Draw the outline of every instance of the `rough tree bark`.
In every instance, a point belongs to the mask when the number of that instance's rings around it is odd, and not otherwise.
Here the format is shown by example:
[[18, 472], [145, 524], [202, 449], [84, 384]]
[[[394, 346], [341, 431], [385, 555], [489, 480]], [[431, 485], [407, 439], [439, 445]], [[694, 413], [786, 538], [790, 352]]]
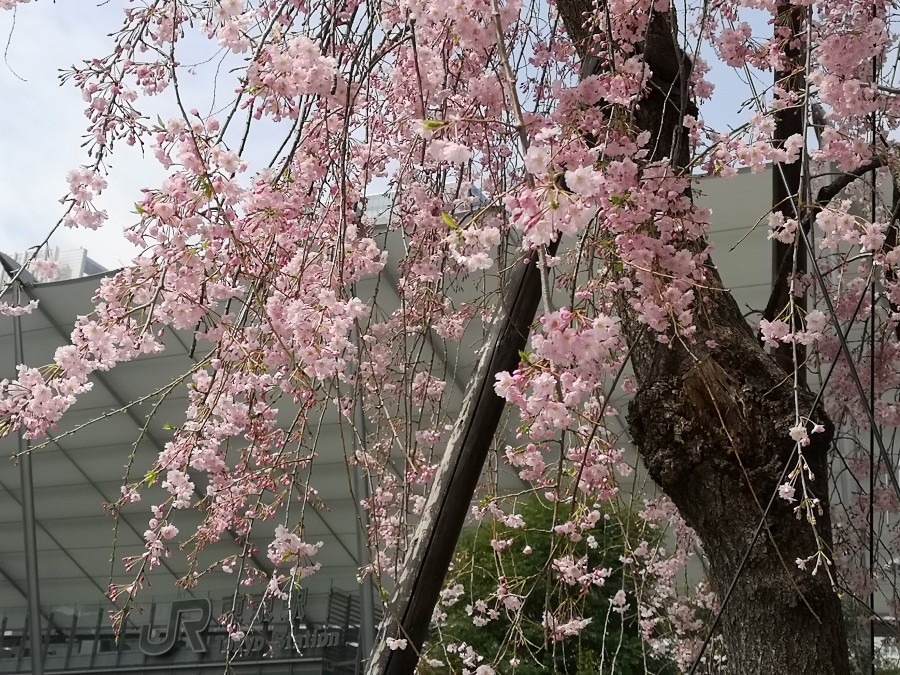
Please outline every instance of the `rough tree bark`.
[[[722, 595], [731, 584], [754, 537], [764, 509], [795, 449], [786, 431], [796, 423], [793, 382], [761, 346], [710, 261], [706, 289], [697, 289], [697, 337], [690, 345], [663, 345], [649, 337], [625, 301], [620, 308], [639, 388], [629, 409], [629, 429], [648, 471], [703, 541], [713, 588]], [[849, 673], [849, 665], [840, 604], [825, 571], [814, 576], [794, 563], [817, 552], [817, 542], [808, 522], [796, 518], [789, 504], [778, 498], [769, 514], [764, 532], [754, 543], [721, 623], [730, 672], [766, 675], [773, 673]], [[687, 138], [680, 125], [689, 106], [686, 85], [691, 63], [673, 40], [675, 16], [671, 13], [654, 15], [643, 46], [644, 57], [653, 74], [651, 91], [634, 112], [634, 124], [654, 134], [656, 158], [667, 156], [683, 167], [688, 157]], [[831, 546], [831, 529], [828, 505], [828, 453], [834, 429], [820, 410], [812, 417], [827, 428], [802, 450], [816, 478], [811, 487], [822, 505], [816, 526], [826, 548]], [[556, 0], [560, 13], [583, 59], [590, 58], [591, 37], [583, 25], [583, 16], [592, 9], [592, 0]], [[811, 410], [813, 396], [805, 388], [796, 392], [802, 415]]]

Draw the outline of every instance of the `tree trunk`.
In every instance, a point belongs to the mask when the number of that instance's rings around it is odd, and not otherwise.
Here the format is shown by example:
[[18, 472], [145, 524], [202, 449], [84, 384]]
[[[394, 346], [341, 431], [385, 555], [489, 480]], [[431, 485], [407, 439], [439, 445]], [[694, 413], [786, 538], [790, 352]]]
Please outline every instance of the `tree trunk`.
[[[828, 497], [828, 453], [834, 429], [821, 410], [811, 416], [826, 427], [824, 433], [810, 434], [811, 443], [802, 451], [816, 479], [809, 486], [820, 504], [816, 525], [819, 543], [808, 521], [796, 518], [791, 505], [777, 497], [766, 521], [766, 528], [750, 547], [767, 502], [779, 485], [786, 464], [797, 462], [788, 429], [796, 424], [793, 382], [761, 346], [710, 262], [705, 289], [697, 289], [697, 333], [690, 345], [658, 343], [639, 322], [624, 297], [619, 306], [639, 387], [628, 413], [630, 432], [651, 475], [703, 542], [713, 586], [721, 599], [738, 573], [739, 577], [721, 623], [731, 673], [814, 673], [818, 675], [850, 672], [840, 604], [824, 568], [811, 575], [812, 561], [805, 572], [794, 561], [810, 558], [821, 547], [830, 555], [831, 537]], [[674, 13], [654, 15], [641, 51], [653, 74], [650, 91], [633, 114], [634, 124], [655, 134], [654, 158], [670, 157], [677, 166], [686, 166], [689, 148], [681, 120], [690, 112], [686, 86], [691, 64], [673, 39]], [[583, 16], [592, 9], [592, 0], [557, 0], [558, 10], [583, 59], [590, 59], [591, 36], [583, 26]], [[813, 396], [805, 388], [797, 392], [801, 416], [810, 412]]]
[[[650, 473], [703, 542], [713, 586], [721, 598], [737, 574], [741, 574], [721, 622], [731, 673], [849, 673], [840, 604], [824, 568], [814, 575], [797, 567], [796, 560], [810, 558], [818, 549], [810, 523], [795, 516], [791, 505], [777, 498], [742, 570], [740, 564], [755, 535], [764, 507], [779, 484], [786, 462], [797, 462], [787, 430], [796, 423], [792, 384], [748, 329], [733, 298], [725, 291], [709, 290], [700, 295], [703, 319], [690, 355], [683, 347], [670, 348], [639, 337], [642, 330], [633, 320], [627, 323], [639, 389], [629, 409], [629, 428]], [[828, 454], [833, 428], [820, 412], [815, 420], [826, 426], [825, 433], [813, 434], [803, 453], [816, 479], [810, 485], [823, 507], [815, 525], [828, 554], [831, 542], [828, 502]], [[805, 390], [798, 393], [801, 411], [809, 411], [814, 398]], [[710, 286], [721, 288], [716, 271], [709, 269]], [[715, 340], [716, 348], [705, 347], [706, 340]]]
[[[795, 308], [805, 311], [807, 305], [805, 292], [791, 298], [791, 278], [807, 273], [807, 252], [803, 237], [798, 237], [795, 257], [795, 245], [772, 240], [773, 301], [768, 304], [763, 318], [770, 321], [780, 317], [793, 300]], [[772, 212], [781, 214], [785, 219], [799, 220], [801, 216], [797, 207], [806, 195], [802, 193], [802, 161], [790, 163], [777, 163], [773, 164]], [[788, 65], [775, 71], [774, 78], [775, 84], [803, 100], [806, 83], [802, 68], [803, 49], [799, 41], [786, 43], [784, 50]], [[773, 145], [783, 150], [785, 141], [794, 134], [803, 135], [804, 129], [803, 106], [796, 104], [785, 107], [776, 114]], [[777, 7], [776, 28], [785, 27], [794, 35], [801, 34], [806, 9], [787, 0], [781, 0]], [[774, 357], [785, 372], [793, 373], [797, 365], [806, 361], [806, 347], [800, 344], [782, 343], [774, 351]], [[800, 312], [793, 312], [790, 322], [795, 330], [804, 330]], [[806, 368], [797, 368], [797, 375], [805, 384]]]

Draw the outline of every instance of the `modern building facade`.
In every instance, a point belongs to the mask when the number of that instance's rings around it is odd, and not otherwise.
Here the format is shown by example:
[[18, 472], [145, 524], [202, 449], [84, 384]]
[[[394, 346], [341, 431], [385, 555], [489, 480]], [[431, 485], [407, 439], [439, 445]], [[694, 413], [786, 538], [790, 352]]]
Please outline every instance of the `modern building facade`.
[[[57, 264], [57, 272], [53, 279], [45, 279], [39, 275], [31, 274], [36, 282], [57, 281], [63, 281], [101, 274], [108, 271], [104, 267], [89, 257], [86, 250], [82, 248], [72, 249], [61, 249], [57, 247], [43, 246], [35, 258], [39, 260], [50, 260]], [[11, 256], [13, 262], [20, 266], [31, 258], [29, 252], [19, 252]], [[0, 272], [0, 283], [5, 283], [9, 277], [3, 268]]]

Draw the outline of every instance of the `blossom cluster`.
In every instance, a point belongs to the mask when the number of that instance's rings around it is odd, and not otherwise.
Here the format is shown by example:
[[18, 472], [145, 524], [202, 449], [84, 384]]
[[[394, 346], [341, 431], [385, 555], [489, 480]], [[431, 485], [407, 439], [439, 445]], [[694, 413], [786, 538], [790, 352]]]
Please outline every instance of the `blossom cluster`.
[[[518, 363], [491, 383], [517, 418], [497, 441], [496, 463], [480, 488], [477, 514], [497, 563], [514, 552], [533, 556], [526, 516], [495, 499], [510, 474], [555, 510], [549, 535], [558, 546], [544, 568], [575, 600], [542, 608], [532, 625], [551, 643], [587, 635], [601, 622], [576, 607], [624, 575], [640, 579], [647, 593], [617, 588], [608, 601], [611, 615], [634, 618], [650, 650], [688, 668], [715, 597], [703, 586], [690, 591], [676, 580], [697, 541], [664, 499], [644, 506], [640, 539], [628, 542], [614, 563], [592, 563], [600, 528], [636, 468], [616, 420], [626, 397], [642, 385], [624, 372], [637, 339], [700, 354], [714, 339], [698, 345], [710, 284], [709, 211], [694, 202], [698, 171], [722, 178], [789, 165], [820, 173], [794, 205], [756, 214], [771, 240], [809, 254], [820, 275], [791, 269], [788, 304], [755, 324], [767, 348], [790, 347], [822, 381], [826, 410], [845, 429], [898, 424], [900, 283], [895, 207], [865, 193], [859, 178], [874, 171], [874, 193], [886, 195], [897, 182], [897, 148], [890, 139], [900, 120], [900, 96], [880, 65], [892, 53], [897, 11], [885, 1], [805, 0], [801, 32], [783, 23], [774, 0], [717, 1], [675, 31], [685, 54], [713, 53], [724, 67], [795, 74], [750, 97], [753, 109], [724, 131], [685, 104], [673, 133], [690, 146], [687, 161], [659, 151], [670, 140], [637, 125], [647, 96], [657, 93], [665, 65], [691, 70], [680, 95], [711, 99], [710, 66], [700, 57], [661, 65], [643, 50], [654, 19], [672, 11], [663, 0], [609, 0], [584, 15], [593, 67], [581, 69], [582, 45], [560, 30], [555, 3], [482, 0], [441, 4], [424, 0], [252, 2], [248, 0], [161, 0], [143, 5], [127, 3], [109, 52], [62, 73], [84, 98], [87, 158], [67, 176], [60, 224], [95, 229], [104, 225], [110, 161], [121, 142], [142, 147], [166, 176], [135, 197], [136, 216], [124, 236], [142, 251], [128, 266], [104, 279], [87, 314], [44, 368], [19, 365], [16, 375], [0, 381], [0, 431], [36, 440], [59, 428], [67, 411], [93, 388], [92, 375], [167, 348], [187, 335], [193, 363], [181, 380], [149, 397], [161, 402], [177, 387], [187, 392], [185, 409], [148, 467], [132, 456], [115, 512], [144, 508], [143, 495], [153, 494], [142, 553], [125, 561], [136, 580], [109, 588], [123, 613], [179, 539], [191, 542], [186, 587], [199, 581], [198, 551], [228, 535], [247, 545], [208, 568], [265, 583], [269, 595], [284, 594], [317, 569], [318, 545], [304, 539], [306, 513], [326, 506], [317, 489], [323, 427], [338, 426], [348, 467], [368, 488], [351, 499], [364, 518], [370, 554], [359, 570], [387, 590], [401, 566], [452, 432], [476, 346], [488, 335], [512, 270], [534, 263], [543, 288], [540, 313]], [[499, 564], [491, 593], [476, 598], [455, 578], [434, 618], [461, 602], [477, 627], [521, 622], [528, 596], [527, 582]], [[190, 56], [198, 38], [226, 51], [221, 72], [228, 94], [213, 106], [192, 94]], [[825, 428], [800, 407], [782, 435], [795, 443], [799, 464], [775, 490], [787, 502], [807, 501], [803, 452]], [[455, 667], [481, 675], [518, 667], [520, 654], [483, 654], [464, 640], [445, 646]], [[853, 536], [840, 537], [834, 560], [863, 593], [873, 581], [853, 566]], [[777, 119], [784, 109], [802, 110], [805, 131], [778, 138]], [[855, 178], [827, 199], [811, 192], [837, 171]], [[864, 491], [840, 522], [862, 527]], [[57, 271], [35, 251], [30, 267], [42, 279]], [[872, 499], [885, 514], [897, 507], [881, 485]], [[2, 302], [0, 314], [20, 317], [35, 307]], [[258, 522], [275, 518], [281, 525], [261, 543]], [[772, 18], [764, 36], [749, 15], [761, 10]], [[269, 573], [252, 564], [256, 549], [268, 551]], [[233, 640], [242, 640], [248, 627], [226, 623]], [[366, 206], [383, 198], [391, 205], [376, 215]], [[393, 636], [388, 649], [409, 649], [406, 638]], [[188, 525], [187, 509], [201, 510], [200, 524]], [[662, 528], [673, 532], [674, 546], [659, 543]], [[859, 397], [858, 384], [875, 394], [869, 405]], [[865, 340], [853, 326], [872, 319]], [[0, 0], [2, 10], [26, 3]]]

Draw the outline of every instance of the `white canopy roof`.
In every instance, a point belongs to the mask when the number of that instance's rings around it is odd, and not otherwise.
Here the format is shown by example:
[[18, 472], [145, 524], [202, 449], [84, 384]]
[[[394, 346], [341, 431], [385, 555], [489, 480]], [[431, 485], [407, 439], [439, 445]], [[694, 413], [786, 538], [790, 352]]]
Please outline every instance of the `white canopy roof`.
[[[93, 375], [94, 389], [81, 397], [52, 433], [49, 445], [32, 453], [40, 595], [44, 615], [78, 605], [105, 603], [107, 585], [132, 581], [122, 568], [121, 557], [142, 554], [153, 492], [127, 510], [116, 529], [116, 520], [104, 512], [104, 505], [118, 499], [132, 448], [155, 400], [100, 419], [70, 435], [72, 429], [115, 410], [181, 376], [192, 367], [190, 336], [169, 334], [166, 351]], [[337, 425], [325, 420], [318, 443], [322, 450], [314, 466], [315, 484], [327, 506], [306, 517], [306, 539], [325, 542], [317, 558], [324, 572], [308, 581], [311, 594], [334, 586], [347, 591], [355, 589], [358, 564], [357, 511], [348, 491], [348, 474]], [[76, 316], [91, 311], [91, 300], [101, 276], [26, 286], [27, 298], [40, 300], [34, 313], [21, 317], [25, 363], [36, 367], [51, 362], [56, 347], [67, 343]], [[0, 607], [5, 615], [26, 605], [26, 574], [23, 538], [23, 509], [19, 467], [14, 460], [0, 462]], [[164, 426], [183, 422], [187, 399], [184, 387], [179, 387], [159, 406], [136, 450], [131, 480], [142, 477], [172, 434]], [[178, 591], [174, 582], [188, 570], [184, 554], [177, 551], [150, 575], [151, 595], [173, 597]], [[14, 320], [0, 316], [0, 377], [15, 376]], [[230, 594], [234, 590], [235, 576], [215, 571], [194, 593]], [[252, 538], [261, 552], [253, 557], [265, 570], [273, 567], [264, 554], [275, 524], [261, 524]], [[242, 547], [232, 539], [222, 539], [203, 556], [205, 562], [241, 553]], [[16, 435], [0, 439], [0, 455], [9, 459], [18, 451]], [[196, 514], [180, 513], [182, 523], [197, 522]]]

